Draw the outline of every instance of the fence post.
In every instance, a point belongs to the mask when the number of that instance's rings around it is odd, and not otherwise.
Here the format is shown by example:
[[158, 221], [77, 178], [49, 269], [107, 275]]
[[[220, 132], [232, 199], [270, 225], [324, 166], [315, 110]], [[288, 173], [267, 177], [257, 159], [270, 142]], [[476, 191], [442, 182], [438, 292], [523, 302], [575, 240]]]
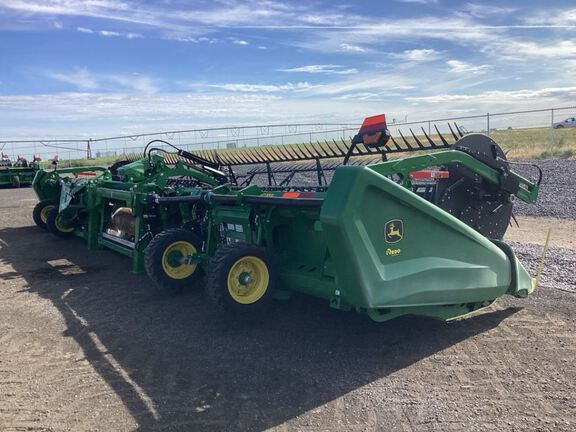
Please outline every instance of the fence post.
[[487, 122], [487, 135], [490, 136], [490, 114], [488, 113], [486, 114]]
[[555, 140], [554, 121], [554, 108], [552, 108], [551, 111], [551, 130], [550, 149], [548, 150], [552, 151], [552, 148], [555, 144]]

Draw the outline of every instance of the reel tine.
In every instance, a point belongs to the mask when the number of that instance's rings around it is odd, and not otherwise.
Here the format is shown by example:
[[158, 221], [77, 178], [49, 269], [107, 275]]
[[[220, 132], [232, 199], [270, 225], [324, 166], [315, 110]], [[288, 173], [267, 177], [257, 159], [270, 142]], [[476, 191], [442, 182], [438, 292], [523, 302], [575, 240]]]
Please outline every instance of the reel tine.
[[247, 153], [246, 151], [242, 151], [237, 154], [238, 159], [243, 163], [241, 164], [250, 164], [250, 159], [249, 161]]
[[267, 156], [263, 153], [262, 149], [258, 148], [256, 149], [254, 149], [255, 157], [254, 163], [264, 163], [269, 162]]
[[243, 155], [245, 158], [247, 163], [250, 164], [254, 164], [259, 162], [259, 158], [258, 154], [255, 149], [248, 149]]
[[451, 125], [450, 126], [450, 122], [448, 122], [448, 126], [453, 137], [454, 137], [455, 141], [458, 141], [459, 139], [458, 135], [456, 135]]
[[342, 139], [340, 140], [343, 146], [343, 147], [335, 140], [333, 140], [334, 143], [340, 152], [340, 153], [338, 156], [344, 157], [345, 156], [347, 152], [347, 148], [346, 143], [344, 140], [345, 139]]
[[329, 156], [319, 142], [316, 142], [316, 144], [312, 143], [309, 144], [315, 149], [317, 153], [320, 158], [324, 158], [329, 157]]
[[264, 152], [264, 149], [269, 156], [270, 156], [271, 160], [270, 162], [281, 162], [282, 160], [278, 155], [274, 147], [267, 147], [262, 149]]
[[250, 150], [246, 152], [245, 156], [249, 164], [255, 164], [261, 162], [260, 159], [259, 150], [257, 149], [250, 149]]
[[220, 166], [224, 165], [224, 163], [222, 161], [218, 152], [215, 152], [214, 155], [214, 159], [216, 163]]
[[[336, 155], [330, 150], [330, 146], [328, 145], [327, 141], [325, 141], [325, 145], [324, 144], [321, 143], [323, 142], [318, 141], [318, 144], [322, 149], [326, 155], [326, 157], [332, 157]], [[325, 146], [326, 145], [328, 149], [327, 151]]]
[[282, 157], [284, 161], [292, 161], [293, 159], [289, 153], [287, 152], [286, 147], [279, 147], [278, 150]]
[[422, 127], [421, 126], [422, 131], [424, 134], [427, 140], [432, 148], [438, 148], [438, 146], [436, 144], [426, 132], [424, 128]]
[[233, 153], [231, 153], [227, 155], [227, 159], [228, 157], [229, 161], [232, 161], [234, 165], [242, 164], [241, 163], [241, 162], [238, 158], [237, 160], [237, 155]]
[[290, 145], [286, 147], [287, 152], [289, 153], [292, 159], [292, 160], [297, 161], [295, 160], [300, 160], [301, 158], [298, 154], [294, 149], [292, 145]]
[[263, 154], [265, 159], [262, 162], [268, 163], [277, 162], [277, 160], [273, 152], [270, 148], [264, 148], [264, 147], [260, 149]]
[[301, 145], [308, 153], [308, 155], [306, 159], [314, 159], [315, 155], [314, 154], [308, 147], [305, 143]]
[[435, 124], [434, 126], [436, 131], [438, 135], [442, 141], [445, 147], [450, 147], [450, 145], [440, 132], [437, 126]]
[[407, 147], [408, 150], [414, 150], [414, 149], [406, 139], [402, 133], [401, 130], [398, 130], [398, 131], [404, 142]]
[[324, 140], [324, 142], [327, 147], [331, 153], [333, 157], [338, 157], [338, 155], [334, 150], [334, 149], [327, 140]]
[[298, 144], [294, 146], [294, 149], [295, 153], [299, 155], [299, 160], [308, 159], [308, 158], [302, 150], [300, 144], [299, 146]]
[[455, 122], [454, 121], [454, 126], [455, 126], [458, 133], [461, 139], [462, 138], [464, 137], [464, 133], [462, 131], [460, 126]]
[[411, 128], [409, 128], [410, 131], [415, 141], [419, 147], [419, 148], [423, 149], [425, 148], [418, 138], [417, 137]]
[[391, 137], [390, 137], [393, 143], [397, 150], [398, 151], [402, 151], [402, 148], [397, 142], [392, 135]]
[[517, 219], [514, 214], [515, 213], [511, 213], [512, 218], [514, 221], [518, 229], [519, 227], [520, 229], [520, 226]]
[[278, 157], [276, 148], [274, 147], [264, 147], [263, 150], [267, 154], [268, 154], [271, 159], [270, 163], [271, 162], [275, 162], [279, 161], [279, 157]]

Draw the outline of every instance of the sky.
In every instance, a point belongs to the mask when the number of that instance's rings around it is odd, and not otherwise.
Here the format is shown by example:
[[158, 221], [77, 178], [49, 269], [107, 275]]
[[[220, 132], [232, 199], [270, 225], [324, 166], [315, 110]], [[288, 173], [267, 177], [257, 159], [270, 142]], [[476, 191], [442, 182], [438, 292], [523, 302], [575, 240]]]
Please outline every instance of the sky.
[[308, 122], [358, 122], [367, 115], [385, 113], [391, 118], [414, 120], [492, 112], [576, 105], [576, 5], [573, 0], [455, 1], [451, 0], [327, 1], [221, 0], [199, 1], [167, 0], [0, 0], [0, 139], [64, 137], [92, 137], [211, 126]]

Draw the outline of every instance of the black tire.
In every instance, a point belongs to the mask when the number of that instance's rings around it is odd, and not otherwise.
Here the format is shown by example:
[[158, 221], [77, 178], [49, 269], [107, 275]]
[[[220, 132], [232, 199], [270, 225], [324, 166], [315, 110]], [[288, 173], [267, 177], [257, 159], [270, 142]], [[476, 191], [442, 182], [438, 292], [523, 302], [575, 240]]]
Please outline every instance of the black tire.
[[61, 220], [61, 214], [58, 207], [56, 206], [49, 211], [47, 217], [46, 226], [49, 232], [61, 238], [67, 239], [74, 236], [74, 227], [63, 224]]
[[12, 186], [15, 188], [20, 188], [21, 184], [21, 182], [19, 176], [13, 176], [12, 179]]
[[[208, 296], [213, 303], [229, 312], [242, 314], [251, 313], [262, 313], [266, 311], [278, 286], [278, 272], [274, 257], [263, 247], [241, 243], [234, 243], [225, 246], [218, 250], [208, 265], [207, 272], [206, 291]], [[255, 284], [252, 289], [244, 293], [237, 292], [234, 296], [231, 291], [235, 288], [229, 285], [230, 278], [234, 279], [233, 271], [238, 271], [243, 268], [234, 269], [247, 261], [250, 269], [250, 262], [254, 263], [254, 258], [265, 266], [267, 274], [267, 283], [261, 271], [253, 267], [254, 273], [242, 271], [241, 275], [246, 274], [253, 278], [248, 282], [237, 282], [241, 285]], [[256, 288], [259, 283], [263, 284], [261, 288]]]
[[[167, 295], [176, 295], [182, 292], [184, 288], [194, 287], [198, 285], [203, 275], [203, 271], [199, 264], [185, 264], [171, 265], [170, 260], [175, 258], [171, 258], [170, 254], [174, 255], [198, 252], [202, 250], [202, 242], [201, 238], [191, 231], [179, 228], [173, 228], [163, 231], [155, 236], [144, 251], [144, 259], [145, 269], [148, 275], [154, 282], [153, 286], [157, 292]], [[186, 269], [183, 266], [192, 266]]]
[[564, 126], [560, 124], [560, 125], [555, 126], [555, 129], [560, 129], [564, 128]]
[[32, 216], [34, 221], [36, 225], [43, 229], [47, 229], [46, 223], [48, 214], [51, 209], [58, 205], [55, 200], [43, 200], [38, 202], [34, 208]]

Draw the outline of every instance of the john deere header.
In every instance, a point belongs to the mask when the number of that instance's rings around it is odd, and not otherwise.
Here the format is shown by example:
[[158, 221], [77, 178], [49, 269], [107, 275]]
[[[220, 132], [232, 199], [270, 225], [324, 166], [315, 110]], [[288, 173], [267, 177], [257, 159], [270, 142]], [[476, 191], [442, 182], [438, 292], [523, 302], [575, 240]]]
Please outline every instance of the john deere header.
[[[450, 320], [488, 305], [504, 294], [525, 297], [535, 289], [535, 283], [502, 239], [512, 216], [514, 199], [535, 203], [542, 172], [535, 166], [536, 179], [527, 179], [514, 172], [500, 147], [489, 137], [478, 134], [464, 135], [457, 125], [449, 125], [452, 143], [436, 128], [436, 134], [410, 132], [410, 138], [390, 136], [384, 115], [367, 118], [351, 142], [326, 142], [299, 145], [196, 152], [179, 149], [164, 141], [151, 141], [139, 157], [117, 163], [108, 169], [86, 168], [39, 171], [33, 184], [40, 201], [34, 212], [35, 223], [61, 237], [85, 239], [90, 249], [107, 248], [131, 258], [133, 272], [146, 271], [152, 280], [150, 287], [172, 296], [186, 289], [205, 288], [210, 299], [224, 311], [236, 313], [266, 312], [272, 299], [287, 299], [296, 291], [325, 299], [330, 307], [364, 313], [379, 322], [410, 313]], [[424, 151], [423, 154], [388, 161], [389, 154]]]

